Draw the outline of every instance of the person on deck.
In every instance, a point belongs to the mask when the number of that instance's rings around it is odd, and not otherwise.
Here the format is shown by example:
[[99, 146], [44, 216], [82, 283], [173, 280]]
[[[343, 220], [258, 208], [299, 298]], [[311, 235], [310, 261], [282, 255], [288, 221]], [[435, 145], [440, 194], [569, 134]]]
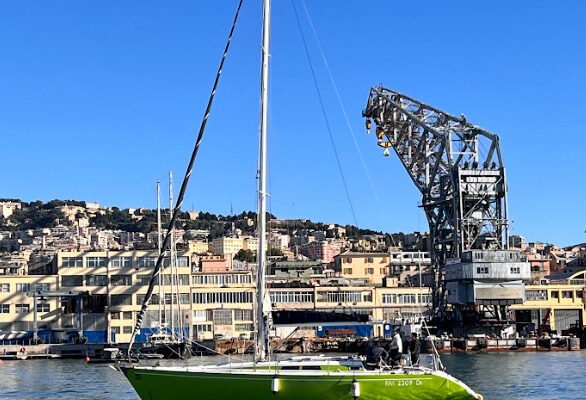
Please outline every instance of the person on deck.
[[390, 349], [390, 358], [393, 366], [399, 366], [403, 350], [403, 346], [399, 328], [394, 330], [392, 340], [389, 347]]
[[369, 346], [364, 354], [366, 356], [365, 365], [366, 369], [373, 370], [381, 365], [380, 364], [388, 359], [388, 354], [386, 350], [379, 345], [381, 344], [377, 341], [375, 342], [370, 342]]
[[419, 339], [417, 333], [413, 332], [415, 333], [412, 333], [411, 342], [410, 340], [409, 348], [411, 356], [411, 362], [412, 366], [417, 366], [419, 363], [421, 347]]

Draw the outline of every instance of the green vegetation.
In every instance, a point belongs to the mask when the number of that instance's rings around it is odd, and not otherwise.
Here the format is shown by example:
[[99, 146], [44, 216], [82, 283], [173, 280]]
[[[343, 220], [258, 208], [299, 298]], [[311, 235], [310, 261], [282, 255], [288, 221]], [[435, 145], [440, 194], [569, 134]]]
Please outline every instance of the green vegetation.
[[[70, 200], [59, 200], [55, 199], [45, 203], [38, 201], [28, 203], [22, 202], [22, 210], [16, 210], [9, 219], [0, 218], [0, 230], [7, 230], [12, 231], [54, 227], [58, 225], [72, 225], [60, 209], [64, 205], [85, 207], [86, 203], [82, 201]], [[201, 212], [196, 220], [191, 220], [188, 212], [181, 212], [177, 224], [178, 229], [191, 230], [207, 230], [211, 233], [207, 236], [209, 240], [230, 234], [235, 230], [240, 230], [243, 234], [250, 235], [254, 234], [256, 230], [257, 214], [252, 211], [246, 211], [239, 214], [227, 216], [205, 212]], [[113, 207], [93, 214], [86, 211], [76, 213], [75, 219], [89, 218], [90, 225], [101, 229], [148, 233], [156, 229], [156, 210], [146, 209], [140, 209], [131, 214], [128, 209], [121, 209]], [[319, 231], [326, 232], [328, 237], [333, 237], [332, 232], [328, 232], [329, 224], [307, 220], [293, 220], [284, 224], [279, 224], [279, 228], [286, 228], [292, 235], [304, 232]], [[383, 234], [382, 233], [368, 229], [363, 229], [350, 225], [346, 225], [346, 238], [357, 239], [365, 235]], [[166, 229], [169, 218], [169, 209], [162, 210], [163, 218], [163, 228]], [[268, 227], [273, 227], [271, 221], [277, 218], [273, 215], [267, 212]], [[280, 255], [280, 251], [269, 249], [269, 255]], [[385, 234], [385, 241], [391, 245], [390, 234]], [[394, 240], [401, 240], [404, 234], [398, 234]], [[0, 199], [4, 201], [21, 201], [17, 199]], [[245, 261], [251, 255], [241, 255]]]

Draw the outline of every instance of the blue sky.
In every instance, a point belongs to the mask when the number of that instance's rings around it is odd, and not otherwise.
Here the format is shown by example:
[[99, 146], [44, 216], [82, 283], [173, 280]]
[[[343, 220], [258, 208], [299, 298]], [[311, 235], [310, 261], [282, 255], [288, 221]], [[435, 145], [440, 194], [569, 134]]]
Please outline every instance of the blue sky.
[[[454, 114], [465, 113], [469, 120], [499, 135], [509, 181], [509, 198], [513, 233], [562, 245], [586, 241], [585, 197], [586, 119], [582, 95], [585, 91], [586, 30], [583, 17], [586, 7], [583, 2], [508, 1], [476, 2], [306, 1], [377, 192], [372, 191], [313, 40], [309, 45], [359, 226], [386, 231], [427, 230], [425, 217], [417, 208], [420, 196], [395, 156], [384, 158], [373, 138], [364, 134], [362, 114], [371, 85], [383, 84]], [[173, 170], [178, 188], [191, 150], [237, 1], [159, 1], [5, 1], [0, 7], [0, 130], [3, 172], [0, 182], [0, 197], [17, 197], [27, 201], [71, 198], [124, 207], [155, 206], [155, 181], [166, 182], [167, 170]], [[328, 222], [353, 223], [297, 27], [291, 1], [274, 1], [270, 95], [270, 209], [280, 217], [304, 217]], [[246, 0], [185, 204], [189, 208], [227, 214], [232, 203], [235, 212], [254, 209], [260, 50], [260, 0]]]

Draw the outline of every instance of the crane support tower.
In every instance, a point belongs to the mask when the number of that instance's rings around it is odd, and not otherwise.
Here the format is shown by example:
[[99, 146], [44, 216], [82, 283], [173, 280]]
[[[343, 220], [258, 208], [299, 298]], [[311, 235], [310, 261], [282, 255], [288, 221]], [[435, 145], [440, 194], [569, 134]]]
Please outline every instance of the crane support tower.
[[422, 195], [422, 206], [429, 224], [431, 244], [433, 288], [433, 308], [437, 317], [455, 317], [455, 326], [478, 326], [481, 321], [493, 321], [487, 325], [504, 325], [507, 318], [506, 306], [524, 302], [524, 281], [530, 280], [530, 266], [518, 251], [510, 250], [508, 244], [509, 221], [508, 217], [506, 176], [500, 149], [498, 136], [470, 123], [463, 114], [459, 118], [395, 91], [379, 86], [371, 89], [366, 109], [362, 112], [369, 134], [374, 121], [377, 142], [387, 157], [392, 147]]

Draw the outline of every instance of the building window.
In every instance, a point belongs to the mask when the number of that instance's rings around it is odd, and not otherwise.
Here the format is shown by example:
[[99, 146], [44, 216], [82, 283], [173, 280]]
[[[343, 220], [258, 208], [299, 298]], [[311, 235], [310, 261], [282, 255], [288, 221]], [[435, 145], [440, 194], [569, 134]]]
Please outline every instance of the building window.
[[132, 327], [130, 326], [124, 326], [123, 329], [123, 333], [126, 334], [132, 334]]
[[519, 274], [521, 273], [520, 268], [521, 267], [510, 267], [510, 273], [513, 274]]
[[112, 295], [111, 298], [111, 305], [113, 306], [132, 305], [132, 295]]
[[247, 331], [251, 331], [255, 328], [253, 328], [253, 324], [243, 324], [237, 323], [239, 324], [235, 324], [235, 330], [238, 332]]
[[138, 257], [137, 260], [137, 267], [154, 267], [156, 264], [156, 257]]
[[112, 326], [112, 332], [116, 334], [120, 334], [121, 331], [119, 326]]
[[10, 313], [10, 305], [8, 304], [1, 304], [0, 307], [0, 313], [1, 313], [5, 314]]
[[48, 303], [37, 303], [37, 312], [50, 312], [50, 304]]
[[398, 303], [401, 304], [415, 304], [416, 302], [416, 295], [414, 294], [399, 294], [398, 297]]
[[112, 267], [132, 267], [132, 257], [116, 256], [118, 257], [112, 257], [111, 259], [111, 263]]
[[252, 280], [251, 274], [207, 274], [203, 275], [194, 275], [192, 279], [194, 285], [214, 285], [223, 286], [231, 284], [250, 284]]
[[105, 257], [86, 257], [86, 267], [91, 268], [106, 267], [107, 265], [107, 258]]
[[352, 258], [348, 257], [346, 258], [345, 259], [345, 263], [351, 264], [352, 262]]
[[362, 297], [362, 292], [358, 291], [332, 291], [328, 292], [323, 292], [319, 294], [318, 302], [343, 303], [356, 303], [361, 301]]
[[559, 299], [559, 291], [551, 291], [551, 298], [554, 299]]
[[179, 304], [190, 304], [190, 298], [189, 293], [179, 293]]
[[489, 271], [489, 267], [485, 267], [487, 266], [483, 267], [477, 267], [476, 270], [477, 274], [488, 274]]
[[107, 280], [107, 275], [86, 275], [86, 286], [107, 286], [108, 281]]
[[374, 274], [374, 268], [366, 268], [366, 274], [370, 275]]
[[544, 301], [548, 300], [547, 291], [548, 290], [526, 290], [525, 294], [525, 298], [526, 300], [535, 301]]
[[112, 275], [111, 278], [111, 285], [114, 286], [131, 286], [132, 284], [132, 279], [131, 275]]
[[387, 304], [396, 304], [397, 302], [397, 298], [396, 294], [383, 294], [382, 297], [382, 303]]
[[18, 314], [28, 314], [30, 311], [30, 305], [28, 304], [15, 304], [15, 312]]
[[[135, 304], [139, 305], [142, 305], [144, 302], [146, 295], [142, 294], [137, 294], [136, 297], [137, 303]], [[159, 304], [160, 301], [159, 298], [158, 294], [154, 294], [153, 292], [150, 302], [150, 304]]]
[[30, 292], [30, 283], [17, 283], [16, 286], [16, 291], [19, 292]]
[[193, 313], [193, 321], [198, 322], [202, 322], [207, 321], [207, 310], [194, 310]]
[[122, 318], [128, 320], [132, 320], [132, 312], [130, 311], [124, 311], [122, 314]]
[[187, 274], [179, 274], [178, 277], [178, 285], [189, 285], [189, 275]]
[[276, 291], [270, 293], [271, 302], [276, 304], [281, 303], [312, 303], [314, 298], [313, 292], [290, 291]]
[[234, 312], [234, 319], [240, 321], [248, 321], [252, 320], [252, 310], [244, 309], [235, 309]]
[[431, 304], [432, 302], [432, 295], [428, 294], [420, 294], [419, 297], [419, 303], [422, 304]]
[[213, 310], [213, 321], [214, 325], [232, 325], [232, 310]]
[[111, 319], [115, 320], [119, 320], [121, 315], [120, 312], [112, 312], [111, 315]]
[[372, 302], [372, 294], [370, 291], [369, 293], [365, 293], [363, 296], [363, 301], [366, 302]]
[[386, 268], [380, 268], [380, 273], [381, 275], [385, 275], [386, 273]]
[[230, 304], [237, 303], [252, 303], [252, 292], [206, 292], [204, 293], [193, 293], [193, 303], [198, 304], [207, 304], [214, 303], [219, 304], [226, 303]]
[[344, 274], [347, 275], [352, 275], [352, 268], [344, 268]]
[[193, 331], [196, 332], [212, 332], [212, 325], [210, 324], [196, 324], [198, 325], [193, 325]]
[[35, 283], [34, 286], [34, 290], [37, 292], [49, 292], [50, 290], [50, 283]]
[[10, 284], [8, 283], [3, 283], [1, 284], [0, 285], [0, 293], [9, 293], [10, 291]]
[[82, 262], [82, 257], [63, 257], [62, 260], [61, 266], [64, 267], [82, 267], [83, 263]]
[[62, 281], [62, 286], [66, 287], [83, 286], [83, 276], [81, 275], [65, 275], [61, 277]]
[[562, 298], [568, 299], [572, 299], [573, 297], [573, 291], [562, 290]]

